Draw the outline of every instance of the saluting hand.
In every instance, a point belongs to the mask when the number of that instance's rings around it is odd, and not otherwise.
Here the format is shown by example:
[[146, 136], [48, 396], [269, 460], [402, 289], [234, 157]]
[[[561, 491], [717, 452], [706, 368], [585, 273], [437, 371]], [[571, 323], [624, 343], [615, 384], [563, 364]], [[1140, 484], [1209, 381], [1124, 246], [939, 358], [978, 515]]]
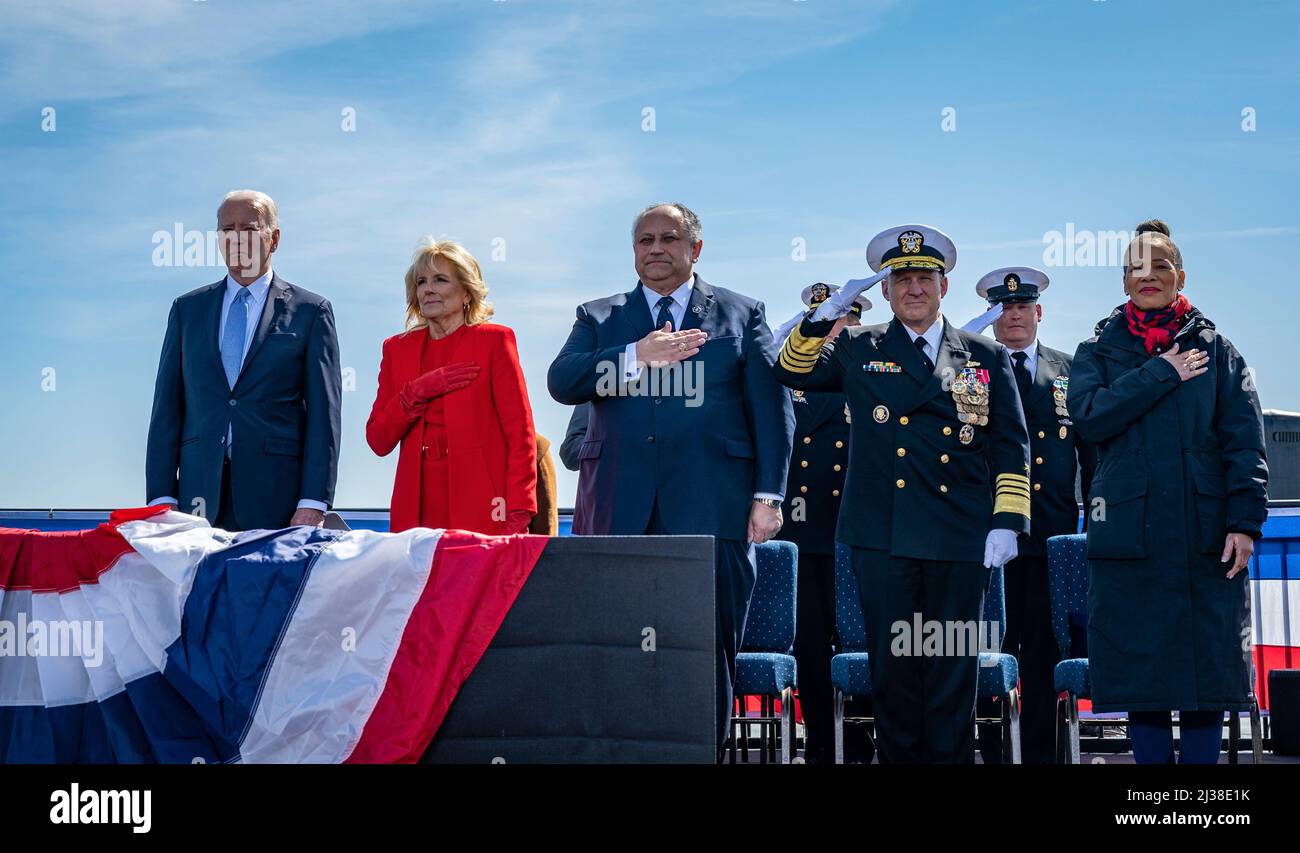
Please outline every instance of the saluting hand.
[[695, 355], [708, 337], [707, 333], [699, 329], [684, 330], [675, 332], [671, 331], [671, 323], [665, 322], [664, 326], [651, 332], [636, 343], [636, 357], [638, 361], [651, 367], [659, 367], [688, 358]]
[[1171, 349], [1160, 357], [1169, 362], [1177, 371], [1182, 382], [1187, 381], [1208, 371], [1209, 354], [1193, 348], [1185, 353], [1179, 353], [1180, 345], [1176, 343]]
[[1221, 562], [1226, 563], [1232, 560], [1232, 566], [1225, 577], [1230, 579], [1247, 566], [1254, 550], [1254, 540], [1246, 534], [1232, 532], [1227, 534], [1224, 551], [1221, 557]]

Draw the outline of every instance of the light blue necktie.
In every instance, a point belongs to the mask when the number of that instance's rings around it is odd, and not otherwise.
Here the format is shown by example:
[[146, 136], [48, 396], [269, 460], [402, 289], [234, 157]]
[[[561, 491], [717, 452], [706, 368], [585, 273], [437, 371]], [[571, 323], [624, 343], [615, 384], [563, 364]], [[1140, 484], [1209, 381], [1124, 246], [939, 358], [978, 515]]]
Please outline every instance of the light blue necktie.
[[221, 344], [221, 357], [229, 387], [233, 390], [240, 373], [244, 350], [244, 344], [247, 332], [247, 309], [250, 293], [246, 287], [241, 287], [229, 310]]

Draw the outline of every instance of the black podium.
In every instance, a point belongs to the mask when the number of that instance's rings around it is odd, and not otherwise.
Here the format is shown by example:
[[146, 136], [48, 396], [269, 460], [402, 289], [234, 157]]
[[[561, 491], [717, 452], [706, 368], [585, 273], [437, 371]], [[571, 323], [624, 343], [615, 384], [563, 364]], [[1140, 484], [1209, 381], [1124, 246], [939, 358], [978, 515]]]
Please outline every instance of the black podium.
[[460, 691], [421, 763], [713, 763], [715, 759], [715, 622], [712, 537], [705, 536], [558, 537], [551, 540], [486, 653]]

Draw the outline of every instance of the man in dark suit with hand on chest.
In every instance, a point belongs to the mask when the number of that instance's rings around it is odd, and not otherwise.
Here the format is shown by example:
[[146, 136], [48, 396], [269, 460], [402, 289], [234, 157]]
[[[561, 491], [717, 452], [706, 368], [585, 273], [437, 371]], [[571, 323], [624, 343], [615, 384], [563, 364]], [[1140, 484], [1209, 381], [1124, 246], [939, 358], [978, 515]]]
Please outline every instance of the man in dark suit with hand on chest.
[[564, 405], [591, 404], [587, 434], [579, 451], [580, 477], [572, 530], [579, 535], [706, 534], [716, 537], [717, 719], [719, 748], [725, 739], [731, 713], [735, 665], [755, 578], [753, 545], [770, 539], [782, 526], [781, 509], [794, 425], [790, 396], [771, 375], [777, 352], [761, 302], [703, 281], [693, 269], [703, 247], [699, 218], [682, 204], [659, 204], [647, 208], [634, 220], [633, 245], [638, 282], [631, 291], [581, 304], [571, 333], [547, 373], [551, 396]]

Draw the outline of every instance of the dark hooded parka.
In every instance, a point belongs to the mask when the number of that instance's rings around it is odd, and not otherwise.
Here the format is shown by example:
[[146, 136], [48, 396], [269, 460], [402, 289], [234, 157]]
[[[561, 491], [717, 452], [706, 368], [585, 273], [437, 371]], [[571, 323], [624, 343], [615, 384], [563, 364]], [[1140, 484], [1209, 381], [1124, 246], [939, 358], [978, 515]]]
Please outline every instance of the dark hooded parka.
[[1099, 711], [1144, 710], [1243, 710], [1248, 708], [1250, 639], [1247, 570], [1226, 579], [1229, 564], [1220, 563], [1229, 531], [1259, 539], [1267, 511], [1267, 470], [1260, 403], [1248, 368], [1235, 347], [1195, 308], [1173, 340], [1183, 353], [1197, 348], [1209, 355], [1208, 372], [1183, 382], [1168, 360], [1150, 356], [1129, 329], [1121, 307], [1097, 325], [1096, 336], [1077, 347], [1068, 393], [1068, 412], [1082, 438], [1098, 447], [1099, 460], [1087, 504], [1090, 573], [1088, 646], [1094, 708]]

